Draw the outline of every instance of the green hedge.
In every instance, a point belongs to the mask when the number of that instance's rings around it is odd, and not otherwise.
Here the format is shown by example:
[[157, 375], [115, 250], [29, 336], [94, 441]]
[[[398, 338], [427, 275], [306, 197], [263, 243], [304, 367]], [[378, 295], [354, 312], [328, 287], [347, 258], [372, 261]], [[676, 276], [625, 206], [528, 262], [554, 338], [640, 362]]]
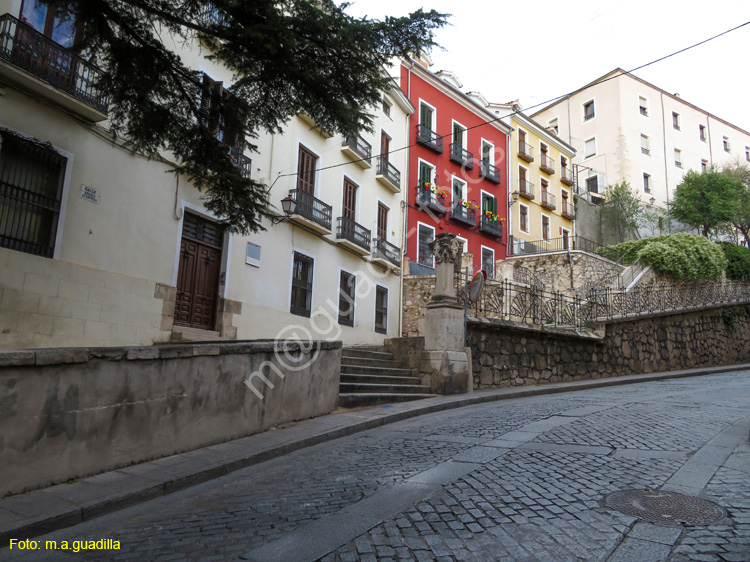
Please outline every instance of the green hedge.
[[750, 277], [750, 249], [745, 247], [727, 243], [722, 243], [722, 248], [728, 263], [726, 270], [727, 277], [731, 279], [741, 279], [746, 277]]
[[685, 282], [715, 279], [727, 268], [727, 259], [721, 247], [702, 236], [681, 233], [676, 234], [643, 239], [601, 248], [596, 252], [602, 256], [617, 262], [624, 254], [622, 263], [631, 264], [640, 258], [658, 274], [676, 280]]

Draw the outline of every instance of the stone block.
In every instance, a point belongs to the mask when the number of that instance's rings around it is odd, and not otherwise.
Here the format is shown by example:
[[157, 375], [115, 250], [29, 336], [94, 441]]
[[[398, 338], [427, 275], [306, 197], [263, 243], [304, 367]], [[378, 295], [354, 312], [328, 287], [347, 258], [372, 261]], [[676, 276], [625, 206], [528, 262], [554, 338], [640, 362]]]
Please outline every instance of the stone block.
[[150, 346], [148, 347], [134, 347], [127, 350], [126, 360], [149, 360], [158, 359], [160, 354], [158, 347]]
[[31, 365], [35, 364], [35, 351], [0, 351], [0, 367], [9, 367]]
[[82, 363], [89, 361], [90, 357], [89, 349], [83, 348], [61, 348], [59, 349], [41, 349], [36, 351], [35, 362], [37, 366], [61, 364]]

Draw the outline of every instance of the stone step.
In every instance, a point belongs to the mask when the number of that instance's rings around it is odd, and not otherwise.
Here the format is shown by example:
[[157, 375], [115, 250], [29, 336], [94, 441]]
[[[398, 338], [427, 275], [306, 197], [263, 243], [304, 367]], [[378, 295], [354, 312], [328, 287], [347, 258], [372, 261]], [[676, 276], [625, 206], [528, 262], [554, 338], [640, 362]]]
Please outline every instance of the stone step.
[[431, 398], [438, 396], [433, 394], [392, 394], [370, 393], [343, 393], [339, 395], [339, 408], [351, 408], [395, 403], [420, 399]]
[[229, 341], [225, 338], [222, 338], [219, 332], [183, 326], [173, 326], [172, 332], [171, 341], [175, 342], [200, 341]]
[[342, 358], [350, 357], [355, 358], [365, 358], [385, 360], [393, 360], [392, 354], [384, 351], [381, 347], [381, 351], [375, 351], [374, 349], [354, 348], [342, 348]]
[[364, 374], [341, 374], [340, 381], [342, 383], [384, 384], [418, 385], [422, 384], [420, 377], [402, 376], [370, 375]]
[[340, 385], [340, 393], [347, 394], [367, 394], [371, 393], [386, 394], [422, 394], [429, 393], [430, 389], [427, 385], [418, 385], [410, 384], [406, 385], [394, 384], [374, 384], [354, 383], [342, 382]]
[[385, 367], [378, 367], [354, 365], [347, 365], [342, 359], [341, 373], [352, 374], [384, 375], [387, 376], [411, 376], [413, 372], [409, 369]]
[[346, 356], [342, 356], [342, 365], [353, 366], [357, 365], [367, 367], [401, 368], [401, 363], [395, 360], [379, 359]]

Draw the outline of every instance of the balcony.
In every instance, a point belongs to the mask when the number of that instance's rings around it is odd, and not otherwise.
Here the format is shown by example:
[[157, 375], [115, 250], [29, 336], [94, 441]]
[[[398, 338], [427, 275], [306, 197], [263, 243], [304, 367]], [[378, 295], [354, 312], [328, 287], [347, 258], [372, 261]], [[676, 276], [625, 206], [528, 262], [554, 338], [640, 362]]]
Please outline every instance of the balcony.
[[371, 232], [348, 217], [342, 216], [338, 218], [338, 225], [336, 235], [337, 242], [361, 255], [370, 254]]
[[443, 152], [443, 138], [439, 136], [433, 131], [418, 123], [417, 128], [416, 143], [424, 146], [432, 150], [437, 153], [442, 154]]
[[555, 172], [554, 162], [546, 153], [542, 153], [540, 165], [540, 169], [545, 172], [549, 174], [554, 174]]
[[573, 206], [569, 204], [564, 200], [562, 206], [561, 211], [561, 215], [565, 218], [571, 220], [575, 219]]
[[541, 206], [550, 210], [556, 210], [556, 197], [551, 193], [545, 190], [541, 191], [541, 200], [540, 202]]
[[489, 181], [496, 184], [501, 184], [501, 178], [500, 169], [489, 162], [482, 160], [480, 163], [480, 175]]
[[461, 145], [454, 143], [450, 143], [450, 152], [449, 159], [465, 168], [470, 170], [474, 168], [473, 153], [465, 149]]
[[502, 238], [502, 225], [500, 221], [496, 219], [489, 218], [486, 216], [482, 216], [479, 225], [479, 230], [484, 233], [498, 238]]
[[450, 219], [456, 222], [461, 223], [470, 227], [475, 227], [477, 223], [477, 213], [476, 209], [464, 207], [465, 206], [455, 203], [451, 210]]
[[373, 240], [372, 257], [373, 262], [386, 266], [394, 266], [400, 268], [401, 266], [401, 249], [381, 238], [377, 238]]
[[519, 179], [519, 189], [518, 191], [520, 196], [525, 198], [532, 201], [535, 197], [534, 190], [534, 184], [526, 180]]
[[356, 135], [345, 138], [341, 148], [342, 151], [354, 160], [356, 164], [363, 168], [369, 168], [372, 166], [371, 159], [371, 153], [372, 149], [371, 145], [364, 140], [360, 135]]
[[518, 156], [522, 159], [529, 163], [534, 161], [533, 152], [533, 147], [523, 141], [519, 141], [518, 146]]
[[424, 211], [426, 209], [442, 215], [446, 213], [446, 209], [445, 194], [433, 193], [430, 188], [423, 185], [418, 185], [416, 188], [416, 194], [415, 203], [418, 208]]
[[575, 181], [573, 173], [571, 169], [567, 167], [561, 167], [561, 182], [569, 186], [575, 186]]
[[106, 120], [109, 101], [109, 96], [101, 91], [97, 85], [104, 74], [100, 69], [12, 16], [6, 14], [0, 17], [0, 78], [48, 100], [91, 122]]
[[290, 220], [307, 227], [312, 230], [321, 234], [331, 234], [332, 220], [332, 207], [317, 199], [309, 193], [299, 189], [290, 190], [289, 194], [296, 202], [296, 207], [295, 212], [290, 218]]
[[300, 113], [296, 116], [310, 126], [310, 130], [314, 130], [321, 136], [326, 139], [330, 138], [334, 135], [331, 132], [321, 128], [317, 123], [312, 117], [305, 113]]
[[251, 169], [252, 162], [250, 158], [244, 155], [239, 147], [230, 147], [226, 145], [222, 145], [226, 147], [228, 154], [233, 165], [240, 169], [240, 172], [243, 178], [250, 179], [252, 168]]
[[398, 169], [389, 162], [386, 157], [382, 156], [378, 156], [378, 161], [376, 179], [379, 181], [394, 193], [399, 193], [401, 190], [401, 175]]

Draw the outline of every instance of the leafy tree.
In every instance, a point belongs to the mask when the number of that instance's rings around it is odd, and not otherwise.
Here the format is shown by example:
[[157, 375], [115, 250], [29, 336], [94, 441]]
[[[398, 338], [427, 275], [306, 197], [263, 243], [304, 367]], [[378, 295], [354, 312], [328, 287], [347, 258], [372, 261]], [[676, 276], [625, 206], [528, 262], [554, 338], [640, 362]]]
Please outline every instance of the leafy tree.
[[645, 208], [636, 191], [631, 188], [629, 182], [624, 181], [610, 185], [606, 189], [605, 202], [597, 208], [597, 212], [602, 230], [614, 234], [617, 241], [622, 242], [630, 238], [640, 237], [639, 227], [644, 217]]
[[[392, 57], [428, 50], [434, 45], [434, 31], [447, 22], [444, 14], [419, 10], [405, 17], [376, 20], [352, 17], [330, 0], [95, 0], [41, 0], [58, 5], [76, 21], [80, 32], [76, 48], [108, 73], [97, 86], [111, 95], [109, 115], [112, 131], [136, 150], [154, 158], [166, 148], [181, 162], [177, 171], [188, 174], [196, 188], [203, 190], [206, 207], [226, 219], [232, 229], [243, 233], [261, 228], [261, 217], [269, 215], [265, 186], [252, 179], [242, 177], [217, 138], [232, 132], [235, 137], [253, 139], [262, 131], [276, 132], [295, 114], [302, 111], [315, 119], [322, 129], [347, 134], [371, 128], [373, 121], [366, 109], [380, 102], [383, 88], [392, 84], [384, 69]], [[200, 47], [210, 53], [209, 58], [227, 67], [235, 76], [230, 95], [206, 89], [200, 72], [186, 65], [179, 51]]]
[[750, 278], [750, 249], [742, 246], [728, 243], [722, 243], [721, 245], [728, 263], [726, 274], [729, 279], [739, 279]]
[[724, 172], [735, 180], [736, 196], [734, 213], [731, 223], [744, 237], [746, 244], [750, 246], [750, 167], [744, 164], [736, 163], [724, 168]]
[[669, 211], [671, 217], [691, 227], [698, 228], [704, 237], [708, 237], [711, 230], [717, 228], [726, 223], [731, 223], [738, 208], [738, 198], [739, 182], [728, 173], [712, 167], [704, 172], [688, 171], [681, 184], [677, 186]]

